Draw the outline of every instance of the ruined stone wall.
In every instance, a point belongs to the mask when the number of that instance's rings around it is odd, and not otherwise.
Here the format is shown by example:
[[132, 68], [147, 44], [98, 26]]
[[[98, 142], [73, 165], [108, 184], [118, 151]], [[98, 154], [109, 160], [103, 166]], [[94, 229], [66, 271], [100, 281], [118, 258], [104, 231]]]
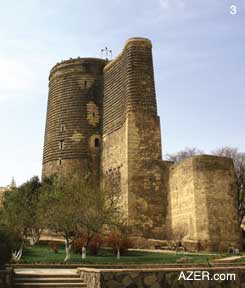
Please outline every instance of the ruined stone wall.
[[50, 175], [56, 173], [69, 171], [71, 173], [75, 171], [82, 174], [93, 173], [98, 176], [100, 161], [101, 128], [103, 92], [103, 68], [106, 63], [104, 60], [91, 58], [79, 58], [61, 62], [52, 68], [50, 74], [49, 81], [49, 94], [45, 134], [43, 164], [43, 175]]
[[237, 205], [236, 198], [234, 169], [232, 159], [220, 157], [205, 155], [193, 157], [185, 160], [170, 168], [170, 188], [168, 202], [169, 211], [168, 218], [168, 225], [175, 231], [186, 225], [188, 226], [188, 239], [199, 245], [199, 249], [212, 250], [225, 250], [230, 246], [240, 247], [240, 237]]

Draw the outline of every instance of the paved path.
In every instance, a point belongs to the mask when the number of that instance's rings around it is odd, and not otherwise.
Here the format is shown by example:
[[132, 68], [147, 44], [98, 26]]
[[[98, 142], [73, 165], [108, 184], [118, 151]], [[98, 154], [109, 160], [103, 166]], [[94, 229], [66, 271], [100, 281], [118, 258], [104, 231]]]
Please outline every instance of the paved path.
[[17, 268], [13, 270], [16, 272], [14, 273], [22, 275], [27, 274], [38, 274], [43, 275], [61, 273], [65, 275], [75, 275], [73, 274], [77, 273], [77, 269], [57, 269], [51, 268], [53, 269], [34, 268]]
[[231, 257], [226, 257], [213, 260], [213, 262], [223, 262], [221, 263], [230, 262], [235, 262], [235, 261], [245, 257], [245, 256], [229, 256]]
[[[133, 248], [128, 250], [133, 251], [137, 251], [148, 252], [165, 253], [172, 254], [176, 254], [176, 251], [174, 250], [170, 250], [154, 249], [137, 249]], [[213, 256], [218, 255], [220, 254], [214, 253], [200, 253], [184, 251], [182, 252], [183, 251], [178, 251], [177, 254], [186, 254], [190, 255], [205, 256]]]

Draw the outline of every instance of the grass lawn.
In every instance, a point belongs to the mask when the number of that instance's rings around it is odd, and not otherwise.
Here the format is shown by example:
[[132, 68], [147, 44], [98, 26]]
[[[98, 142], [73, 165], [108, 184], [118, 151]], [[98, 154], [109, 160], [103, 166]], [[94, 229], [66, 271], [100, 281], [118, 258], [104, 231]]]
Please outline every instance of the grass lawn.
[[[113, 254], [111, 249], [100, 249], [98, 256], [93, 256], [87, 255], [87, 259], [82, 259], [80, 255], [72, 253], [70, 261], [66, 263], [75, 264], [79, 263], [90, 264], [162, 264], [167, 263], [172, 264], [176, 263], [176, 260], [188, 254], [162, 253], [151, 252], [135, 251], [129, 251], [118, 260]], [[65, 250], [63, 245], [60, 245], [58, 253], [51, 252], [48, 250], [48, 246], [43, 244], [44, 245], [36, 245], [32, 247], [28, 247], [23, 251], [23, 255], [20, 263], [64, 263], [63, 261], [65, 257]], [[207, 261], [212, 259], [210, 255], [188, 255], [190, 259], [189, 263], [207, 263]]]

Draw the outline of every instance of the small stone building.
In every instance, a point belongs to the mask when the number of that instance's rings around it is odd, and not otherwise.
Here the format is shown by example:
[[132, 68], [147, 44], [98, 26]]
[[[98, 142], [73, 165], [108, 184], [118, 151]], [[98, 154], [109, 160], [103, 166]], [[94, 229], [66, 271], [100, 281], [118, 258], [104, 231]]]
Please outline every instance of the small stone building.
[[152, 45], [150, 40], [143, 38], [132, 38], [127, 41], [121, 53], [112, 61], [94, 58], [80, 58], [67, 60], [57, 64], [52, 68], [49, 78], [49, 94], [45, 135], [43, 162], [43, 175], [48, 176], [55, 173], [65, 173], [73, 171], [83, 176], [90, 174], [100, 182], [107, 181], [118, 184], [118, 195], [127, 214], [130, 223], [135, 227], [134, 234], [146, 238], [165, 239], [181, 226], [186, 226], [188, 230], [188, 240], [190, 244], [208, 250], [225, 250], [229, 245], [240, 247], [240, 235], [236, 197], [235, 177], [232, 159], [207, 155], [196, 156], [174, 165], [170, 162], [162, 160], [160, 121], [157, 111], [152, 55]]

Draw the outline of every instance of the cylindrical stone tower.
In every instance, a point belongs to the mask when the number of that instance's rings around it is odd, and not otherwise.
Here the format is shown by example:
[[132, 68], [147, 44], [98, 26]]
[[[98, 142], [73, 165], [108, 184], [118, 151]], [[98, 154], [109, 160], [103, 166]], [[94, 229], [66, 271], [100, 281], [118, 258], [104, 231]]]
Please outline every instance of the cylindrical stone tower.
[[49, 176], [56, 173], [61, 174], [73, 173], [75, 172], [85, 176], [89, 174], [99, 175], [101, 135], [101, 119], [103, 95], [103, 84], [102, 80], [103, 74], [103, 69], [107, 62], [103, 59], [89, 58], [78, 58], [61, 62], [54, 66], [50, 72], [49, 81], [49, 93], [44, 143], [43, 166], [43, 176]]

